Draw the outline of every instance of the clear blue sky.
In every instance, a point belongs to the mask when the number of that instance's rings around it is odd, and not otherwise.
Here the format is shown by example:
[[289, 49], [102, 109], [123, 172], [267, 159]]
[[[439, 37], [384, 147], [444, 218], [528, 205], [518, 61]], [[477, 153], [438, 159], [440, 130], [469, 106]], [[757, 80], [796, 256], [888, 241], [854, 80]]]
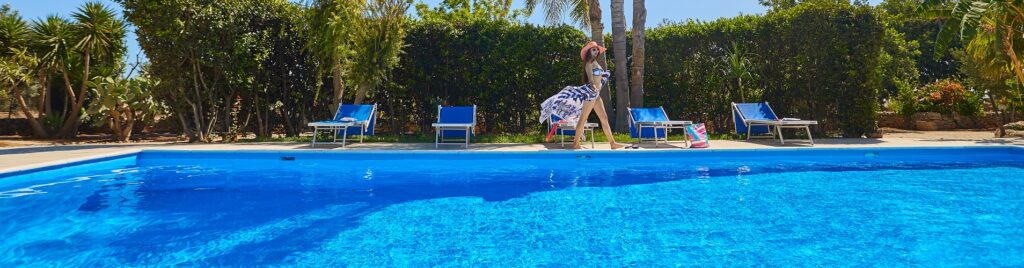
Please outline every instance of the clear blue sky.
[[[757, 0], [648, 0], [646, 3], [648, 11], [648, 27], [655, 26], [666, 20], [673, 21], [684, 21], [689, 19], [702, 20], [712, 20], [724, 17], [731, 17], [742, 14], [761, 14], [765, 12], [765, 8], [759, 5]], [[67, 16], [88, 0], [11, 0], [7, 2], [25, 18], [30, 20], [53, 14]], [[132, 63], [140, 49], [133, 33], [129, 32], [128, 42], [128, 61]], [[606, 26], [606, 31], [610, 31], [610, 8], [607, 0], [603, 0], [604, 18]], [[544, 19], [539, 10], [526, 21], [544, 25]], [[625, 0], [627, 24], [631, 23], [631, 9], [632, 1]], [[110, 0], [97, 0], [119, 10], [120, 6]], [[421, 2], [434, 6], [442, 0], [415, 0]], [[522, 7], [523, 0], [513, 0], [513, 7], [517, 9]], [[882, 0], [870, 0], [871, 3], [876, 4]]]

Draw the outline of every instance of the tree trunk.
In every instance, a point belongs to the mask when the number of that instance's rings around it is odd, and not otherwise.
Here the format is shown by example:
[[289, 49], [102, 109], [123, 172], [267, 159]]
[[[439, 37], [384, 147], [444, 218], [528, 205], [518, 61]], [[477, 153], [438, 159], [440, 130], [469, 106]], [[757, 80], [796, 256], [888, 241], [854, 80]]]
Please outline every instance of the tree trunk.
[[62, 110], [61, 117], [60, 121], [63, 122], [67, 120], [67, 116], [70, 109], [70, 103], [77, 98], [74, 92], [72, 84], [71, 85], [67, 70], [62, 64], [61, 70], [65, 88], [64, 102], [62, 106]]
[[1005, 137], [1006, 134], [1004, 125], [1006, 124], [1005, 112], [1001, 113], [998, 105], [994, 96], [991, 91], [988, 91], [987, 94], [993, 109], [1000, 121], [997, 127], [997, 131], [995, 134], [996, 138], [1000, 138]]
[[365, 83], [361, 83], [358, 85], [357, 94], [354, 103], [355, 105], [363, 104], [368, 93], [370, 87], [369, 83], [363, 82]]
[[644, 87], [645, 57], [645, 28], [647, 12], [645, 5], [645, 0], [633, 0], [633, 15], [632, 44], [633, 48], [632, 53], [632, 68], [630, 98], [630, 104], [634, 107], [643, 107]]
[[258, 93], [254, 97], [254, 108], [253, 110], [256, 115], [257, 122], [256, 129], [257, 127], [256, 134], [258, 138], [263, 137], [270, 137], [270, 133], [269, 129], [268, 124], [269, 119], [269, 111], [266, 111], [268, 115], [264, 116], [265, 108], [263, 107], [267, 106], [260, 103], [260, 99]]
[[339, 107], [343, 101], [343, 96], [344, 90], [343, 86], [341, 64], [339, 60], [335, 60], [334, 65], [332, 69], [332, 77], [333, 85], [332, 83], [333, 95], [333, 99], [332, 104], [335, 109]]
[[27, 118], [31, 128], [35, 137], [40, 138], [47, 138], [48, 135], [36, 117], [31, 114], [30, 108], [27, 104], [19, 89], [19, 83], [14, 83], [10, 91], [15, 99], [17, 100], [20, 109]]
[[626, 123], [628, 119], [628, 111], [625, 107], [629, 107], [629, 89], [628, 58], [626, 46], [626, 27], [624, 13], [624, 0], [611, 0], [613, 48], [614, 60], [616, 65], [614, 72], [615, 77], [616, 105], [616, 109], [612, 110], [606, 109], [609, 113], [614, 111], [616, 120], [612, 123], [614, 131], [621, 132], [629, 131]]
[[48, 116], [49, 109], [47, 109], [48, 105], [47, 106], [48, 100], [47, 102], [49, 88], [48, 85], [48, 81], [46, 73], [42, 70], [38, 71], [39, 80], [39, 84], [41, 88], [39, 89], [38, 106], [37, 108], [39, 117], [42, 118]]
[[[587, 0], [588, 4], [589, 23], [591, 27], [591, 40], [603, 47], [605, 43], [604, 40], [604, 25], [602, 21], [602, 11], [600, 5], [600, 0]], [[610, 89], [610, 85], [604, 84], [600, 93], [600, 97], [604, 100], [611, 100]], [[597, 62], [607, 70], [606, 54], [602, 54]], [[613, 111], [613, 103], [610, 101], [604, 101], [605, 105], [606, 111]], [[609, 117], [609, 123], [614, 125], [615, 117]], [[585, 71], [585, 73], [589, 73], [589, 71]]]
[[77, 131], [80, 121], [80, 113], [86, 99], [87, 87], [87, 82], [89, 78], [91, 58], [89, 51], [86, 51], [83, 55], [83, 67], [82, 84], [76, 97], [72, 102], [71, 110], [65, 122], [58, 135], [62, 138], [73, 138], [77, 135]]
[[120, 133], [120, 142], [128, 142], [131, 136], [133, 130], [134, 124], [134, 111], [130, 107], [126, 107], [126, 109], [124, 113], [126, 116], [123, 128]]

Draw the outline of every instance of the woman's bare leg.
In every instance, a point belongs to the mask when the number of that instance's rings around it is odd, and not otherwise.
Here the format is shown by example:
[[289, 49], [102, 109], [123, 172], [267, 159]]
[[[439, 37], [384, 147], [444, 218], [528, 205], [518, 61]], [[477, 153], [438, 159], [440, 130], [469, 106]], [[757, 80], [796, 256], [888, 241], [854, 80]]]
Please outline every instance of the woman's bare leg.
[[576, 124], [575, 134], [574, 138], [573, 147], [575, 149], [581, 149], [580, 143], [582, 135], [584, 135], [583, 130], [586, 123], [589, 117], [595, 106], [595, 101], [590, 101], [583, 104], [581, 116], [579, 120]]
[[608, 117], [605, 109], [603, 103], [603, 101], [599, 96], [595, 101], [593, 108], [598, 117], [601, 124], [602, 129], [606, 137], [609, 142], [611, 149], [618, 149], [626, 146], [619, 144], [615, 141], [611, 128], [608, 122]]

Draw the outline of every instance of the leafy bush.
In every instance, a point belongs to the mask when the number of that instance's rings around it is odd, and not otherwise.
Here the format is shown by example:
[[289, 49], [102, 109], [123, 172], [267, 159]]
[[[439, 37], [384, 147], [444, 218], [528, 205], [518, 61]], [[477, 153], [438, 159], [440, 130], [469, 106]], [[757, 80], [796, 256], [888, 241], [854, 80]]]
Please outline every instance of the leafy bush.
[[918, 111], [918, 102], [916, 92], [912, 86], [905, 84], [897, 84], [897, 93], [885, 104], [887, 108], [897, 114], [909, 117], [911, 115]]
[[478, 105], [477, 119], [482, 133], [521, 133], [538, 128], [539, 105], [542, 101], [568, 85], [581, 85], [579, 48], [587, 40], [583, 33], [570, 27], [543, 27], [527, 24], [517, 24], [505, 21], [483, 20], [449, 22], [432, 20], [422, 21], [410, 23], [405, 41], [408, 45], [404, 50], [399, 65], [391, 74], [390, 83], [386, 83], [370, 97], [370, 101], [381, 104], [381, 126], [395, 132], [417, 131], [431, 133], [430, 125], [436, 118], [438, 104]]
[[[884, 32], [876, 14], [869, 8], [838, 4], [803, 4], [795, 8], [762, 16], [743, 16], [706, 23], [698, 22], [665, 25], [648, 31], [647, 54], [656, 56], [647, 57], [645, 106], [664, 106], [671, 117], [706, 122], [714, 133], [725, 133], [732, 130], [730, 102], [767, 100], [778, 114], [789, 117], [813, 118], [821, 122], [816, 131], [857, 138], [874, 127], [880, 78], [877, 70]], [[755, 75], [741, 87], [730, 86], [726, 70], [734, 44], [744, 49], [752, 65], [748, 67]], [[743, 93], [762, 91], [758, 98], [748, 99]]]
[[890, 103], [890, 109], [902, 115], [909, 115], [919, 112], [934, 112], [946, 115], [950, 115], [957, 114], [965, 116], [977, 116], [983, 113], [983, 105], [981, 94], [967, 90], [962, 84], [954, 80], [948, 79], [944, 79], [926, 85], [915, 91], [900, 92], [900, 96]]
[[[647, 31], [646, 106], [664, 106], [672, 118], [706, 122], [714, 133], [728, 133], [731, 129], [730, 102], [768, 101], [779, 115], [820, 120], [818, 132], [858, 137], [874, 127], [880, 78], [880, 57], [885, 33], [876, 13], [869, 7], [811, 2], [797, 7], [760, 16], [743, 16], [706, 23], [696, 22], [663, 25]], [[154, 77], [162, 82], [152, 93], [159, 99], [168, 101], [174, 116], [188, 135], [201, 140], [213, 132], [231, 135], [243, 128], [268, 136], [271, 129], [284, 129], [289, 136], [297, 135], [307, 121], [330, 117], [333, 111], [322, 91], [328, 90], [317, 70], [322, 69], [304, 48], [309, 40], [301, 33], [303, 8], [289, 2], [259, 1], [233, 3], [223, 8], [212, 8], [213, 4], [184, 1], [133, 1], [123, 1], [128, 20], [137, 26], [141, 46], [154, 64]], [[477, 105], [480, 133], [528, 133], [537, 129], [538, 104], [567, 85], [582, 85], [579, 49], [587, 40], [583, 32], [571, 27], [545, 27], [500, 20], [450, 20], [424, 19], [408, 22], [404, 48], [398, 64], [378, 88], [371, 92], [368, 101], [381, 104], [380, 131], [396, 133], [416, 132], [431, 133], [437, 104]]]

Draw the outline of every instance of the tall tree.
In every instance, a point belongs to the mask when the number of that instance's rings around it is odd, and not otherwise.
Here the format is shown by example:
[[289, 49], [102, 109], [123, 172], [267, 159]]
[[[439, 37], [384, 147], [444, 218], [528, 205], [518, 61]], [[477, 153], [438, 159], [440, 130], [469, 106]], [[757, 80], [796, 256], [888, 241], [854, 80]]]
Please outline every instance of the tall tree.
[[351, 76], [358, 88], [354, 103], [361, 105], [371, 90], [385, 80], [388, 74], [398, 63], [398, 57], [402, 50], [404, 42], [406, 14], [411, 2], [405, 0], [371, 0], [367, 7], [363, 18], [358, 19], [356, 31], [353, 37], [355, 53], [353, 57], [353, 63]]
[[[71, 55], [73, 35], [71, 22], [61, 17], [52, 15], [43, 20], [37, 20], [33, 23], [32, 28], [35, 41], [34, 47], [40, 59], [39, 72], [41, 90], [39, 99], [43, 108], [44, 113], [52, 116], [50, 103], [47, 97], [50, 89], [49, 84], [49, 76], [59, 72], [63, 81], [63, 87], [67, 96], [75, 95], [69, 75], [69, 71], [71, 62]], [[65, 114], [60, 118], [65, 118]]]
[[[628, 131], [628, 125], [625, 123], [628, 119], [628, 111], [625, 107], [629, 107], [630, 103], [628, 64], [628, 59], [626, 43], [626, 25], [624, 13], [624, 0], [611, 0], [612, 22], [612, 30], [613, 50], [616, 70], [615, 74], [616, 103], [615, 116], [615, 120], [610, 120], [615, 130], [621, 132]], [[613, 111], [610, 108], [605, 111]]]
[[632, 39], [632, 64], [630, 96], [630, 104], [633, 107], [643, 107], [644, 103], [644, 81], [646, 32], [645, 31], [647, 12], [645, 4], [645, 0], [633, 0], [633, 16]]
[[[587, 0], [588, 4], [588, 13], [591, 30], [591, 39], [601, 46], [605, 46], [604, 39], [604, 25], [602, 21], [602, 12], [600, 2], [599, 0]], [[614, 103], [612, 102], [610, 86], [611, 85], [605, 84], [601, 90], [600, 95], [606, 111], [613, 111], [613, 107]], [[607, 68], [606, 55], [602, 54], [598, 61], [598, 63]], [[616, 117], [609, 117], [609, 123], [614, 126]]]
[[511, 9], [512, 0], [442, 0], [436, 7], [432, 8], [428, 5], [424, 3], [418, 3], [415, 7], [417, 14], [420, 18], [431, 20], [436, 19], [450, 21], [464, 21], [477, 19], [490, 20], [500, 20], [515, 19], [519, 12]]
[[28, 120], [35, 136], [46, 138], [47, 134], [29, 107], [22, 89], [31, 88], [26, 85], [31, 83], [32, 70], [36, 65], [38, 61], [28, 50], [31, 43], [29, 26], [21, 18], [18, 14], [11, 12], [1, 12], [0, 17], [0, 86], [7, 90], [17, 103], [22, 113]]
[[69, 92], [71, 101], [71, 109], [66, 120], [58, 133], [60, 137], [71, 138], [77, 135], [77, 130], [80, 123], [80, 115], [88, 98], [88, 83], [94, 57], [98, 60], [110, 59], [124, 52], [123, 43], [126, 27], [123, 21], [118, 18], [114, 10], [98, 2], [88, 2], [71, 15], [77, 21], [73, 28], [76, 38], [75, 50], [81, 54], [82, 62], [82, 80], [77, 93]]
[[320, 64], [328, 68], [332, 81], [332, 105], [337, 108], [342, 102], [344, 94], [344, 76], [351, 57], [354, 53], [352, 46], [352, 36], [356, 26], [355, 23], [363, 11], [365, 4], [365, 0], [316, 0], [312, 2], [308, 29], [309, 41], [309, 48], [318, 59], [326, 64]]
[[[543, 14], [547, 23], [552, 25], [561, 24], [563, 20], [563, 15], [568, 15], [568, 18], [571, 22], [584, 27], [590, 26], [592, 30], [592, 39], [597, 42], [603, 37], [603, 25], [600, 26], [601, 32], [593, 32], [595, 22], [600, 22], [600, 15], [599, 2], [595, 0], [525, 0], [524, 4], [525, 8], [525, 12], [527, 16], [531, 15], [536, 9], [538, 5], [543, 6]], [[597, 7], [596, 18], [590, 7], [592, 6]]]

